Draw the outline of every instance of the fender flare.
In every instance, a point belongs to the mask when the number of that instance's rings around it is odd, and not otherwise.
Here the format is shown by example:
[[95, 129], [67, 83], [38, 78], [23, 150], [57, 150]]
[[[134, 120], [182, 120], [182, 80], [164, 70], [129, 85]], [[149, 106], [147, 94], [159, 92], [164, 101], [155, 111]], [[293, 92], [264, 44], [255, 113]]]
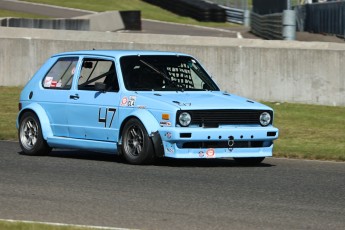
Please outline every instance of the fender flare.
[[[152, 142], [156, 157], [163, 157], [164, 155], [164, 151], [163, 144], [159, 131], [160, 126], [157, 120], [150, 112], [146, 110], [139, 109], [134, 111], [126, 118], [136, 117], [135, 118], [139, 119], [144, 126]], [[128, 120], [126, 119], [121, 126], [121, 134], [122, 132], [122, 128], [125, 123]]]
[[139, 119], [142, 123], [146, 129], [148, 133], [148, 135], [152, 135], [150, 134], [156, 132], [159, 130], [160, 126], [157, 120], [150, 112], [146, 110], [139, 109], [134, 111], [128, 116], [131, 117], [135, 117]]
[[50, 121], [46, 112], [43, 108], [42, 106], [37, 103], [31, 103], [31, 104], [22, 109], [18, 114], [16, 123], [17, 129], [19, 128], [19, 124], [21, 116], [26, 112], [29, 111], [33, 111], [31, 112], [35, 113], [39, 120], [41, 125], [42, 133], [44, 140], [47, 140], [48, 137], [52, 137], [53, 135], [52, 129], [51, 128]]

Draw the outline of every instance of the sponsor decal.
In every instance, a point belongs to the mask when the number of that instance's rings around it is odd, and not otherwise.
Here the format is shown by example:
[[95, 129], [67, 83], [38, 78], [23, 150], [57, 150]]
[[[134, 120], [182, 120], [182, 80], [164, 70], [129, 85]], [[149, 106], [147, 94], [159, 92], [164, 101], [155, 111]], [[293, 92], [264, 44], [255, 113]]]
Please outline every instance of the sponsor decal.
[[168, 132], [167, 131], [166, 136], [169, 140], [172, 136], [172, 133]]
[[126, 96], [124, 96], [121, 101], [120, 107], [121, 106], [127, 106], [127, 104], [128, 100]]
[[139, 109], [146, 109], [146, 106], [142, 105], [138, 106]]
[[171, 122], [169, 121], [161, 121], [160, 124], [160, 126], [165, 127], [171, 127]]
[[199, 151], [199, 156], [200, 158], [204, 157], [204, 152], [203, 151]]
[[174, 153], [174, 149], [169, 147], [170, 148], [168, 148], [165, 150], [169, 153]]
[[210, 158], [214, 158], [215, 156], [215, 150], [212, 148], [208, 149], [207, 149], [206, 153], [206, 157]]
[[131, 96], [129, 97], [128, 106], [130, 106], [130, 107], [135, 105], [136, 97], [137, 96]]

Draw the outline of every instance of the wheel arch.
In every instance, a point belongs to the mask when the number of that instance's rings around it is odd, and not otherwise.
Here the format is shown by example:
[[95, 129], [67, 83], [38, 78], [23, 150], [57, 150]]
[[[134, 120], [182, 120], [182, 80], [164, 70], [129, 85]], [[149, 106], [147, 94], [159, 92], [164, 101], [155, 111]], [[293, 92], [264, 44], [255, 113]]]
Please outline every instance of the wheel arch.
[[149, 111], [145, 110], [136, 110], [123, 120], [120, 127], [119, 132], [119, 144], [122, 145], [122, 135], [123, 129], [125, 125], [130, 119], [135, 118], [139, 120], [144, 126], [147, 132], [147, 133], [152, 141], [156, 156], [163, 156], [164, 148], [163, 150], [161, 137], [159, 131], [160, 126], [157, 120]]
[[35, 114], [39, 120], [40, 124], [41, 124], [42, 134], [42, 135], [45, 141], [48, 137], [53, 136], [53, 133], [50, 125], [50, 121], [47, 114], [41, 105], [40, 105], [36, 103], [33, 103], [28, 106], [22, 109], [19, 113], [17, 117], [16, 126], [18, 130], [19, 126], [19, 123], [24, 113], [31, 112]]

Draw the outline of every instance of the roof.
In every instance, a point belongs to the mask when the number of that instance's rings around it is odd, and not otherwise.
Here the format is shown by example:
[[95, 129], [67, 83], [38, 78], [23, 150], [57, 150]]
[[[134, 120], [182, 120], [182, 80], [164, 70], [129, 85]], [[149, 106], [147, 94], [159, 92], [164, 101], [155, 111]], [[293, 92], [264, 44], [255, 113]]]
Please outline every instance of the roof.
[[176, 52], [158, 51], [138, 50], [81, 50], [79, 51], [74, 51], [59, 53], [52, 56], [53, 57], [63, 56], [74, 55], [96, 55], [100, 56], [117, 57], [125, 56], [142, 55], [185, 55], [187, 54]]

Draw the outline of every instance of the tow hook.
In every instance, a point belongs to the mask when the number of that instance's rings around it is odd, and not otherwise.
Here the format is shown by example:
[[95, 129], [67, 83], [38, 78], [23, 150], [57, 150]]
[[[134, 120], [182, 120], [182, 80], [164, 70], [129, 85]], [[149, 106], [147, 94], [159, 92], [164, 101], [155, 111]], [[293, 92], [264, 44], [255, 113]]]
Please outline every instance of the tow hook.
[[235, 143], [234, 138], [233, 136], [229, 136], [228, 139], [229, 137], [228, 141], [228, 145], [230, 148], [234, 146]]

